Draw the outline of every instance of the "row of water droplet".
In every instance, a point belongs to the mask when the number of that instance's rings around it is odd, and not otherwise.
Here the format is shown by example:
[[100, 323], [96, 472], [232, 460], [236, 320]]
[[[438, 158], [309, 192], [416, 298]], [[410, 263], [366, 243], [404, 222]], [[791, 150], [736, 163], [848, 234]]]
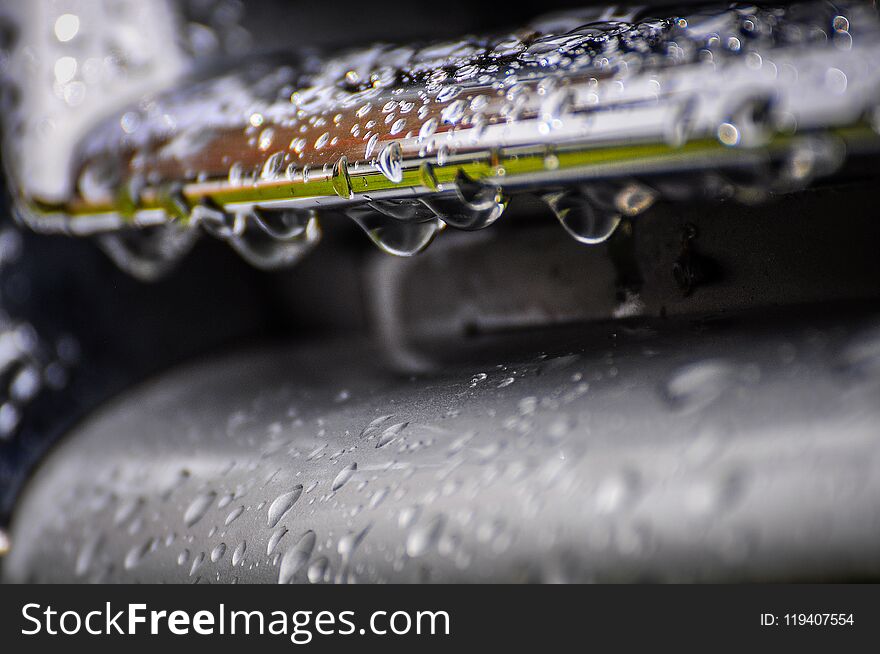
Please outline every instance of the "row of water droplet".
[[[501, 165], [492, 181], [472, 181], [461, 169], [452, 183], [439, 184], [433, 168], [446, 166], [454, 152], [440, 134], [466, 127], [477, 135], [494, 113], [507, 122], [518, 120], [528, 98], [541, 97], [537, 119], [550, 131], [558, 128], [572, 109], [574, 96], [567, 77], [578, 71], [591, 71], [582, 81], [597, 93], [612, 79], [618, 85], [635, 74], [710, 59], [714, 66], [724, 57], [740, 58], [780, 45], [821, 45], [852, 34], [851, 19], [862, 16], [856, 8], [846, 15], [820, 3], [810, 3], [795, 10], [737, 6], [660, 19], [637, 13], [598, 21], [581, 12], [536, 22], [532, 27], [503, 37], [459, 41], [416, 48], [381, 45], [303, 64], [307, 76], [283, 66], [239, 77], [237, 73], [206, 83], [193, 92], [149, 99], [118, 140], [104, 127], [84, 149], [87, 160], [78, 189], [85, 199], [119, 197], [119, 169], [131, 168], [124, 195], [134, 203], [145, 182], [164, 183], [170, 161], [187, 179], [211, 181], [216, 171], [196, 172], [199, 154], [215, 132], [225, 130], [244, 139], [253, 162], [227, 161], [229, 186], [284, 180], [306, 184], [313, 180], [330, 181], [336, 196], [356, 203], [345, 211], [384, 251], [408, 257], [424, 248], [445, 225], [474, 230], [493, 224], [509, 203], [500, 183]], [[300, 259], [317, 242], [320, 232], [314, 211], [254, 206], [229, 210], [201, 203], [191, 210], [179, 192], [164, 192], [176, 211], [228, 241], [250, 262], [268, 268], [288, 265]], [[621, 217], [641, 212], [659, 196], [681, 196], [682, 180], [651, 183], [626, 179], [611, 185], [548, 189], [542, 195], [567, 231], [582, 243], [598, 243], [610, 236]], [[719, 195], [739, 194], [753, 201], [759, 180], [765, 180], [762, 190], [801, 185], [839, 159], [825, 144], [796, 146], [776, 174], [784, 183], [768, 182], [763, 168], [744, 183], [713, 173], [689, 181], [688, 187], [716, 187]], [[433, 193], [425, 197], [378, 199], [352, 187], [352, 173], [369, 164], [394, 185], [404, 181], [404, 143], [418, 142], [418, 182]], [[110, 236], [117, 261], [133, 260], [132, 271], [151, 267], [141, 255], [144, 248]], [[731, 146], [748, 140], [750, 126], [745, 121], [725, 123], [718, 128], [718, 140]], [[161, 236], [164, 247], [146, 247], [152, 257], [159, 250], [170, 258], [182, 256], [192, 239]], [[552, 172], [560, 162], [550, 149], [544, 158], [545, 169]], [[293, 133], [288, 150], [277, 150], [279, 139]], [[351, 139], [362, 147], [355, 158]], [[750, 107], [748, 120], [758, 114]]]

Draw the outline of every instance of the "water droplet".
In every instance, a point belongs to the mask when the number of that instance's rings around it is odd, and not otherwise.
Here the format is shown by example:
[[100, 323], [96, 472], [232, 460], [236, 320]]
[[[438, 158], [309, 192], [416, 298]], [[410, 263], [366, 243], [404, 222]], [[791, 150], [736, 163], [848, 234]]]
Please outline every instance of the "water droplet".
[[341, 556], [344, 563], [349, 562], [355, 550], [364, 539], [370, 528], [370, 525], [357, 532], [348, 534], [339, 539], [337, 546], [337, 551]]
[[271, 504], [268, 511], [268, 526], [273, 529], [293, 506], [302, 494], [303, 488], [302, 484], [298, 484], [292, 490], [277, 497]]
[[101, 550], [103, 543], [103, 538], [101, 534], [94, 534], [85, 541], [80, 550], [75, 563], [75, 575], [79, 577], [85, 575], [91, 567], [97, 553]]
[[333, 167], [331, 180], [332, 186], [337, 195], [344, 199], [352, 199], [353, 195], [352, 185], [348, 169], [348, 162], [346, 157], [342, 156]]
[[331, 490], [335, 491], [339, 489], [349, 481], [357, 469], [357, 463], [353, 462], [342, 469], [334, 479], [331, 485]]
[[430, 243], [441, 227], [441, 222], [437, 219], [417, 223], [403, 222], [390, 217], [370, 207], [354, 207], [347, 213], [367, 234], [373, 243], [385, 252], [398, 256], [411, 256], [425, 249]]
[[200, 552], [198, 556], [194, 559], [189, 572], [190, 577], [194, 576], [196, 572], [200, 569], [206, 558], [205, 552]]
[[378, 143], [379, 138], [378, 134], [373, 134], [369, 139], [366, 145], [364, 158], [369, 161]]
[[225, 526], [229, 526], [233, 522], [239, 517], [241, 516], [245, 509], [245, 506], [240, 506], [229, 513], [226, 518], [224, 524]]
[[393, 123], [390, 129], [390, 134], [395, 135], [401, 132], [405, 128], [406, 124], [406, 119], [400, 118]]
[[300, 539], [296, 544], [287, 550], [282, 558], [279, 571], [278, 584], [288, 584], [292, 582], [295, 575], [307, 563], [310, 558], [316, 542], [316, 535], [314, 531], [308, 530]]
[[270, 556], [273, 552], [282, 538], [288, 533], [288, 529], [283, 526], [277, 529], [272, 535], [269, 540], [267, 546], [267, 556]]
[[399, 142], [393, 141], [385, 146], [379, 154], [378, 159], [378, 166], [383, 175], [390, 181], [394, 183], [399, 183], [403, 180], [402, 157], [402, 152]]
[[187, 527], [192, 527], [202, 519], [213, 503], [216, 497], [216, 492], [212, 491], [208, 491], [196, 497], [187, 508], [184, 514], [184, 522]]
[[74, 14], [66, 13], [59, 16], [56, 20], [54, 26], [54, 32], [57, 39], [61, 42], [67, 42], [71, 40], [78, 34], [80, 26], [80, 20], [78, 16]]
[[306, 140], [300, 137], [292, 140], [289, 147], [295, 154], [300, 155], [304, 150], [307, 144]]
[[641, 487], [641, 478], [634, 470], [624, 470], [608, 476], [601, 481], [596, 491], [595, 502], [597, 513], [609, 514], [631, 506], [637, 497]]
[[445, 523], [445, 518], [441, 515], [437, 515], [427, 522], [413, 529], [408, 536], [406, 542], [406, 551], [409, 556], [414, 558], [424, 555], [431, 548], [435, 545], [441, 534]]
[[441, 119], [443, 123], [454, 125], [463, 118], [467, 105], [464, 100], [455, 100], [441, 111]]
[[380, 505], [388, 495], [389, 491], [389, 487], [384, 487], [374, 492], [370, 499], [369, 506], [372, 509], [374, 509]]
[[441, 167], [445, 165], [448, 159], [449, 155], [449, 149], [447, 145], [443, 144], [438, 148], [436, 157], [436, 161], [437, 165]]
[[462, 91], [462, 87], [457, 85], [447, 85], [440, 89], [435, 98], [438, 103], [444, 103], [458, 96]]
[[121, 526], [134, 519], [142, 510], [146, 502], [143, 497], [136, 497], [134, 498], [129, 498], [120, 504], [114, 516], [114, 525]]
[[225, 555], [227, 548], [226, 543], [220, 543], [211, 551], [211, 561], [216, 564]]
[[549, 92], [542, 103], [540, 111], [542, 123], [544, 130], [548, 132], [553, 129], [557, 129], [562, 126], [562, 120], [571, 110], [574, 104], [575, 98], [574, 92], [568, 88], [564, 88]]
[[700, 410], [718, 399], [736, 380], [736, 372], [733, 366], [726, 362], [718, 360], [707, 360], [698, 363], [687, 365], [677, 370], [665, 386], [663, 393], [668, 403], [676, 410], [688, 413]]
[[375, 200], [367, 204], [367, 207], [374, 209], [387, 216], [403, 222], [425, 222], [435, 218], [435, 214], [425, 202], [419, 199], [403, 199], [399, 200]]
[[686, 507], [694, 514], [706, 516], [717, 516], [720, 512], [729, 510], [737, 504], [745, 492], [746, 476], [739, 471], [731, 471], [712, 479], [702, 480], [692, 485], [688, 490], [686, 498]]
[[543, 197], [567, 232], [579, 242], [587, 244], [596, 244], [604, 242], [613, 234], [621, 220], [620, 214], [599, 207], [582, 192], [575, 190], [554, 194], [548, 194]]
[[438, 121], [436, 117], [432, 117], [425, 121], [421, 127], [418, 136], [419, 140], [423, 140], [430, 137], [435, 133], [438, 126]]
[[140, 545], [136, 546], [129, 550], [124, 560], [124, 568], [127, 570], [133, 569], [139, 565], [145, 556], [151, 549], [155, 543], [154, 539], [150, 539]]
[[328, 581], [330, 576], [329, 562], [327, 557], [319, 557], [310, 565], [307, 574], [308, 579], [310, 583], [315, 584]]
[[739, 144], [741, 138], [739, 130], [736, 125], [728, 122], [722, 122], [717, 129], [717, 136], [719, 141], [726, 146], [734, 146]]
[[271, 146], [274, 139], [275, 131], [270, 127], [264, 129], [260, 134], [258, 140], [258, 148], [263, 151], [268, 150]]
[[232, 558], [232, 566], [238, 566], [243, 560], [247, 549], [247, 545], [246, 541], [242, 541], [236, 548], [233, 553]]
[[309, 223], [315, 216], [314, 212], [298, 210], [268, 210], [254, 208], [253, 213], [254, 219], [261, 229], [274, 238], [281, 240], [289, 240], [297, 238], [305, 234]]
[[495, 187], [471, 180], [461, 172], [456, 176], [455, 185], [457, 192], [455, 196], [438, 195], [424, 200], [444, 223], [463, 230], [473, 230], [482, 229], [492, 224], [502, 215], [508, 204], [508, 199]]
[[193, 222], [202, 226], [207, 232], [220, 239], [228, 239], [242, 232], [246, 225], [246, 221], [241, 214], [232, 214], [214, 207], [203, 205], [197, 205], [192, 212], [192, 218]]
[[315, 215], [311, 214], [304, 230], [299, 236], [285, 240], [280, 240], [267, 233], [265, 229], [246, 229], [240, 234], [232, 236], [227, 242], [249, 263], [254, 266], [266, 270], [273, 270], [290, 266], [298, 262], [315, 247], [320, 240], [321, 230]]
[[378, 439], [375, 446], [377, 449], [385, 446], [392, 442], [408, 425], [408, 422], [402, 422], [390, 426], [383, 430]]
[[277, 177], [281, 172], [284, 162], [284, 153], [278, 151], [269, 157], [264, 164], [260, 176], [262, 180], [271, 180]]

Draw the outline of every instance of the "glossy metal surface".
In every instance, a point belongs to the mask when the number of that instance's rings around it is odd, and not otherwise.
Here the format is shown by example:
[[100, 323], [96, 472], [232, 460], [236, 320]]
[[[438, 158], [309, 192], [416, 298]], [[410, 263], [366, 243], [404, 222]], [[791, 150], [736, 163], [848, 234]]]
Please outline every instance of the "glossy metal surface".
[[16, 513], [4, 570], [5, 580], [231, 582], [744, 580], [874, 578], [880, 571], [880, 525], [875, 508], [880, 485], [880, 318], [874, 309], [852, 305], [772, 313], [743, 313], [709, 321], [643, 321], [535, 335], [532, 351], [505, 355], [484, 340], [482, 360], [413, 378], [400, 378], [377, 365], [374, 351], [356, 342], [235, 354], [165, 375], [117, 400], [70, 435], [38, 471]]

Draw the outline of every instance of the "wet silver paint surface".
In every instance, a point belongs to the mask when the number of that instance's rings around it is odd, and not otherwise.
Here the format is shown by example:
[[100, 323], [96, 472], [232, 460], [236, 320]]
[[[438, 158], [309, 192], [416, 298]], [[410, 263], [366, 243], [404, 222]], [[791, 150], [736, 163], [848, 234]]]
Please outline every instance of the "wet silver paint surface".
[[880, 317], [865, 310], [847, 313], [818, 312], [796, 321], [740, 318], [700, 322], [631, 322], [559, 336], [552, 354], [519, 355], [414, 378], [397, 378], [377, 364], [375, 353], [361, 345], [336, 343], [306, 351], [290, 348], [237, 354], [170, 373], [126, 395], [70, 435], [38, 472], [15, 514], [5, 580], [218, 582], [573, 581], [812, 579], [876, 577], [880, 565], [880, 519], [876, 511], [880, 475]]

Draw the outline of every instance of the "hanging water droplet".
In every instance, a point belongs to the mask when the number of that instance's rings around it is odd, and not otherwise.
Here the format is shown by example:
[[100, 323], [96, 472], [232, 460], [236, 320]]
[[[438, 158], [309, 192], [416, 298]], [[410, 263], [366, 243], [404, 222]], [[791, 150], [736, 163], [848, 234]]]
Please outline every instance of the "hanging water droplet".
[[471, 230], [483, 229], [496, 221], [507, 207], [508, 200], [498, 188], [473, 181], [459, 170], [455, 183], [456, 193], [452, 194], [432, 196], [425, 201], [445, 223], [458, 229]]
[[315, 215], [313, 211], [288, 209], [279, 210], [275, 209], [270, 210], [254, 208], [253, 215], [258, 226], [271, 236], [280, 240], [288, 240], [300, 237], [304, 234], [310, 221]]
[[599, 208], [585, 194], [578, 190], [574, 190], [543, 196], [545, 200], [568, 233], [581, 243], [590, 244], [596, 244], [604, 242], [613, 234], [622, 219], [619, 213]]
[[291, 266], [298, 262], [316, 246], [320, 239], [321, 233], [315, 214], [311, 214], [304, 230], [299, 236], [282, 241], [266, 233], [265, 229], [246, 229], [242, 234], [230, 238], [228, 242], [247, 262], [256, 267], [267, 270], [272, 270]]
[[398, 256], [411, 256], [425, 249], [430, 243], [441, 228], [441, 222], [437, 219], [420, 222], [404, 222], [390, 217], [368, 206], [351, 208], [347, 213], [367, 234], [372, 241], [383, 251]]
[[192, 221], [196, 224], [200, 225], [209, 233], [217, 238], [228, 239], [244, 230], [247, 221], [242, 214], [231, 214], [217, 207], [206, 204], [199, 204], [192, 209]]
[[102, 249], [114, 262], [117, 266], [137, 279], [144, 281], [155, 281], [170, 272], [176, 262], [182, 258], [193, 246], [200, 235], [196, 230], [173, 224], [135, 230], [127, 230], [101, 235], [99, 242]]
[[435, 215], [434, 211], [422, 200], [417, 200], [404, 199], [402, 200], [379, 200], [368, 203], [367, 206], [381, 213], [399, 221], [408, 222], [422, 222], [434, 219]]

